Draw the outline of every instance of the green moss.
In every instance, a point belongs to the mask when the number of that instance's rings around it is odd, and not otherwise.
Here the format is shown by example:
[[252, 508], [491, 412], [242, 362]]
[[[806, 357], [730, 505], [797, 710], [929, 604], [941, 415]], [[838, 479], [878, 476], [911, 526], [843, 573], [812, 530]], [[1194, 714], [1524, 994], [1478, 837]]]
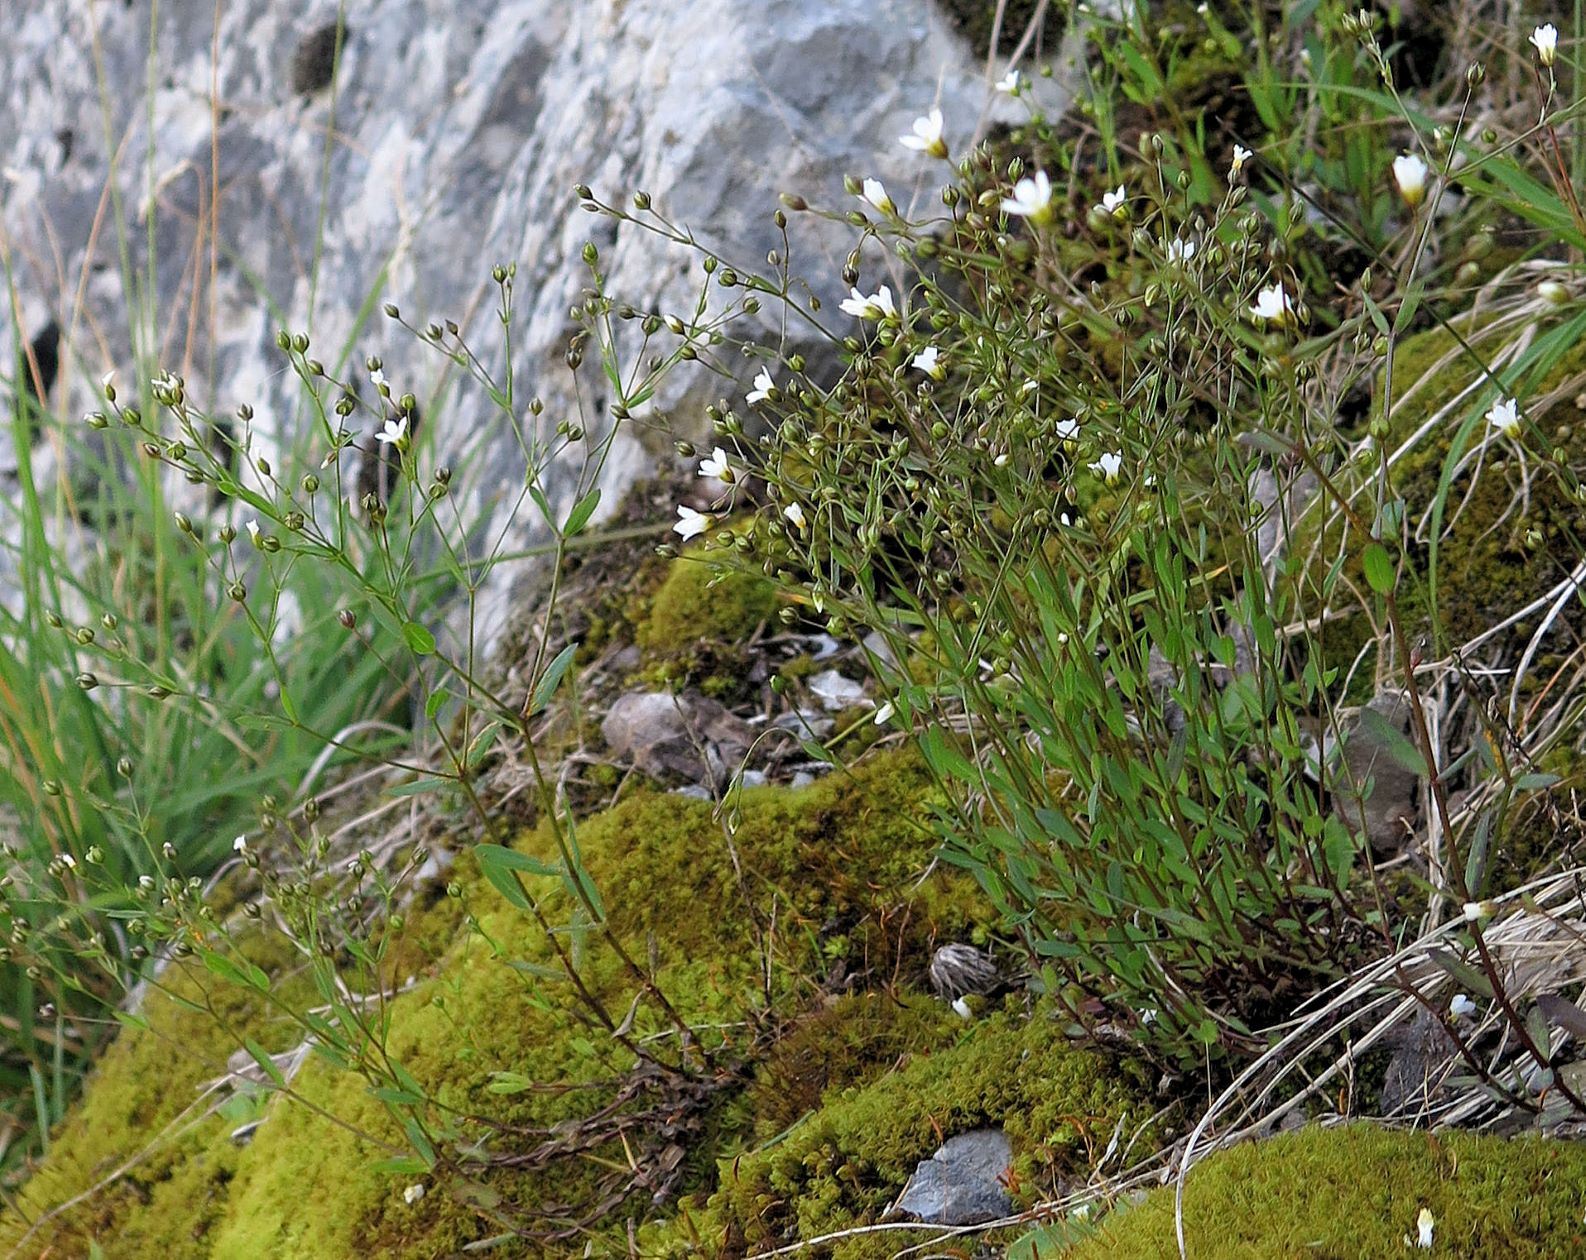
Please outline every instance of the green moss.
[[690, 651], [703, 641], [734, 645], [748, 639], [777, 609], [776, 587], [764, 578], [739, 572], [720, 571], [690, 552], [673, 563], [650, 604], [648, 615], [637, 626], [637, 642], [650, 654], [659, 657]]
[[[715, 1055], [723, 1071], [698, 1104], [636, 1089], [631, 1058], [601, 1029], [582, 1020], [545, 937], [478, 875], [465, 855], [454, 874], [463, 896], [414, 913], [394, 968], [420, 982], [387, 1004], [385, 1048], [435, 1100], [418, 1112], [441, 1150], [472, 1150], [479, 1159], [461, 1170], [424, 1176], [380, 1171], [378, 1161], [405, 1148], [397, 1123], [363, 1077], [312, 1057], [294, 1082], [303, 1104], [271, 1100], [251, 1145], [238, 1150], [228, 1139], [236, 1119], [216, 1116], [173, 1138], [133, 1174], [93, 1188], [194, 1098], [196, 1085], [222, 1073], [236, 1036], [175, 1003], [151, 1004], [152, 1032], [124, 1034], [22, 1199], [28, 1216], [88, 1190], [87, 1200], [29, 1240], [56, 1255], [84, 1255], [92, 1238], [118, 1256], [312, 1257], [441, 1255], [516, 1227], [567, 1234], [544, 1254], [623, 1253], [626, 1220], [656, 1213], [649, 1189], [625, 1193], [627, 1159], [656, 1160], [673, 1141], [684, 1150], [677, 1193], [709, 1194], [717, 1163], [798, 1109], [782, 1104], [773, 1121], [764, 1088], [732, 1068], [825, 1015], [826, 994], [859, 982], [896, 983], [921, 974], [930, 943], [966, 933], [962, 879], [951, 889], [941, 876], [914, 887], [930, 856], [927, 837], [914, 823], [931, 788], [918, 763], [895, 755], [804, 790], [768, 789], [743, 793], [741, 820], [729, 844], [707, 804], [669, 795], [639, 795], [578, 826], [578, 843], [615, 929]], [[578, 923], [559, 879], [541, 878], [533, 890], [615, 1023], [631, 1010], [632, 1031], [664, 1055], [675, 1053], [676, 1035], [598, 935]], [[939, 1013], [927, 1000], [908, 996], [909, 1014], [880, 1016], [873, 1001], [855, 999], [847, 1063], [831, 1079], [847, 1084], [940, 1037]], [[533, 1153], [603, 1106], [634, 1117], [627, 1136], [540, 1160]], [[219, 998], [242, 1003], [231, 1025], [272, 1047], [297, 1040], [296, 1026], [279, 1030], [229, 988]], [[432, 950], [463, 911], [478, 927], [455, 934], [438, 960]], [[544, 862], [556, 852], [543, 829], [522, 843]], [[191, 1070], [170, 1070], [173, 1043], [197, 1059]], [[18, 1237], [20, 1212], [0, 1221], [0, 1242]], [[285, 978], [294, 954], [283, 948], [267, 969]], [[403, 1188], [422, 1180], [428, 1191], [418, 1204], [404, 1202]], [[664, 1131], [639, 1112], [655, 1104], [670, 1118]], [[498, 1093], [504, 1072], [529, 1087]]]
[[[1013, 1143], [1014, 1159], [1010, 1180], [1016, 1202], [1028, 1203], [1052, 1192], [1064, 1178], [1083, 1171], [1126, 1113], [1141, 1124], [1150, 1113], [1143, 1079], [1135, 1070], [1073, 1048], [1043, 1010], [1030, 1019], [1012, 998], [1006, 1009], [965, 1027], [942, 1015], [938, 1027], [952, 1039], [934, 1052], [915, 1054], [871, 1085], [829, 1091], [824, 1107], [773, 1143], [724, 1167], [720, 1188], [703, 1207], [697, 1201], [673, 1223], [658, 1244], [663, 1254], [683, 1256], [702, 1239], [711, 1253], [738, 1256], [878, 1221], [899, 1195], [918, 1162], [929, 1157], [947, 1136], [986, 1126], [1003, 1127]], [[880, 1260], [921, 1239], [890, 1232], [838, 1241], [827, 1254], [838, 1260]]]
[[[1537, 1258], [1579, 1256], [1586, 1248], [1581, 1204], [1586, 1203], [1586, 1148], [1570, 1142], [1399, 1132], [1359, 1124], [1333, 1129], [1314, 1127], [1266, 1142], [1246, 1144], [1214, 1157], [1192, 1171], [1185, 1187], [1184, 1216], [1188, 1254], [1208, 1260], [1325, 1256], [1367, 1259], [1415, 1254], [1404, 1241], [1415, 1236], [1417, 1215], [1424, 1207], [1435, 1217], [1433, 1255], [1455, 1257], [1527, 1256]], [[1063, 1254], [1066, 1260], [1128, 1260], [1176, 1255], [1173, 1190], [1155, 1190], [1141, 1205], [1109, 1215], [1093, 1238]]]

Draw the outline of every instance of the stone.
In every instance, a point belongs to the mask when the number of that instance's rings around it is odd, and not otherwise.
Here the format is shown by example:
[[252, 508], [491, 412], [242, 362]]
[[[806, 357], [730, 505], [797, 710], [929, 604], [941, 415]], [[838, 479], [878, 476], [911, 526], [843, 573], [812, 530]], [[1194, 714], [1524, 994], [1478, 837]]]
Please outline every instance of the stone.
[[[1383, 734], [1359, 716], [1344, 736], [1342, 763], [1333, 774], [1332, 813], [1358, 834], [1363, 834], [1379, 857], [1405, 852], [1416, 834], [1420, 778], [1392, 755]], [[1408, 694], [1385, 690], [1365, 706], [1410, 739], [1411, 712]], [[1372, 790], [1362, 803], [1358, 797], [1369, 781]]]
[[[574, 307], [591, 278], [579, 252], [592, 242], [608, 294], [646, 308], [690, 316], [703, 291], [712, 316], [742, 292], [702, 283], [701, 255], [639, 226], [584, 212], [572, 188], [583, 182], [608, 204], [629, 208], [638, 189], [728, 265], [765, 271], [768, 250], [781, 250], [823, 305], [819, 322], [845, 333], [839, 263], [858, 233], [815, 214], [789, 214], [787, 243], [771, 219], [783, 190], [838, 210], [858, 208], [842, 186], [845, 173], [881, 178], [903, 210], [931, 214], [950, 169], [897, 144], [917, 116], [940, 106], [955, 155], [993, 124], [1019, 121], [1028, 107], [992, 92], [982, 57], [933, 5], [913, 0], [712, 0], [569, 4], [556, 0], [370, 0], [359, 4], [335, 55], [336, 4], [284, 5], [268, 0], [163, 0], [159, 6], [29, 0], [8, 24], [0, 75], [0, 207], [17, 301], [0, 303], [0, 345], [25, 345], [53, 320], [64, 331], [55, 412], [72, 419], [101, 406], [99, 376], [119, 367], [122, 397], [132, 400], [132, 321], [118, 254], [124, 240], [133, 270], [146, 275], [154, 325], [137, 338], [186, 379], [188, 400], [216, 417], [250, 403], [252, 453], [282, 469], [294, 445], [317, 463], [327, 449], [301, 385], [274, 344], [278, 325], [311, 334], [314, 354], [369, 399], [365, 357], [377, 354], [394, 391], [415, 393], [427, 419], [419, 463], [454, 467], [454, 499], [491, 542], [523, 489], [520, 443], [549, 445], [558, 422], [577, 421], [597, 440], [610, 430], [614, 396], [593, 348], [576, 372], [566, 364]], [[676, 460], [671, 438], [706, 438], [705, 407], [734, 388], [699, 364], [671, 374], [619, 430], [603, 472], [602, 513], [615, 510], [629, 484]], [[504, 342], [491, 266], [514, 262], [512, 340], [514, 415], [492, 403], [489, 385], [379, 312], [390, 301], [414, 328], [449, 321], [503, 386]], [[760, 316], [732, 329], [784, 354], [805, 352], [814, 374], [831, 361], [830, 340], [765, 302]], [[475, 635], [485, 651], [505, 627], [516, 583], [539, 583], [543, 572], [527, 563], [497, 570], [483, 587]], [[584, 442], [544, 475], [551, 516], [562, 519], [585, 490]], [[198, 519], [237, 513], [172, 475], [170, 506]], [[508, 553], [545, 541], [550, 529], [533, 511], [519, 513], [500, 545]], [[1031, 79], [1035, 105], [1054, 118], [1070, 98], [1062, 76]], [[612, 320], [617, 352], [631, 368], [646, 338], [639, 321]], [[865, 257], [863, 283], [901, 282], [884, 250]], [[40, 481], [59, 473], [52, 443], [33, 446]], [[382, 423], [369, 410], [347, 425], [361, 446]], [[15, 587], [0, 545], [0, 597]], [[16, 466], [2, 426], [0, 471]], [[741, 359], [740, 386], [765, 362]], [[86, 460], [65, 470], [80, 481], [92, 475]], [[16, 533], [0, 509], [0, 536]], [[0, 376], [0, 415], [11, 400]]]
[[828, 712], [836, 712], [866, 702], [866, 697], [863, 685], [846, 677], [836, 670], [826, 670], [809, 678], [807, 684], [811, 693]]
[[924, 1223], [954, 1225], [979, 1223], [1007, 1215], [1013, 1207], [1005, 1183], [1011, 1160], [1011, 1142], [1001, 1129], [978, 1129], [949, 1138], [932, 1156], [918, 1165], [897, 1204], [897, 1210]]
[[664, 781], [683, 779], [694, 785], [722, 786], [736, 770], [747, 753], [753, 738], [752, 728], [717, 701], [696, 693], [630, 692], [617, 699], [602, 722], [601, 731], [613, 758], [630, 762], [641, 772]]

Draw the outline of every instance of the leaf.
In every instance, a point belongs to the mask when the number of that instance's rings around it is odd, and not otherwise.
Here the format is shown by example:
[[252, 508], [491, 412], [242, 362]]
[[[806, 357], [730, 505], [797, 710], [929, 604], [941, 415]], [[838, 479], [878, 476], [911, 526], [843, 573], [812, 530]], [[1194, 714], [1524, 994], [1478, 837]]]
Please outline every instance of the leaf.
[[533, 1079], [520, 1073], [508, 1071], [498, 1071], [491, 1073], [490, 1083], [485, 1086], [486, 1092], [494, 1094], [509, 1095], [524, 1092], [534, 1088], [536, 1083]]
[[411, 651], [420, 656], [432, 655], [436, 649], [436, 641], [430, 631], [416, 621], [408, 621], [403, 624], [402, 631], [404, 640]]
[[583, 496], [570, 512], [562, 531], [564, 537], [572, 537], [580, 533], [591, 517], [600, 501], [601, 495], [600, 487], [596, 487]]
[[1373, 542], [1365, 548], [1363, 556], [1364, 573], [1368, 583], [1374, 591], [1380, 594], [1390, 594], [1394, 588], [1396, 580], [1395, 566], [1387, 548], [1379, 542]]
[[411, 781], [386, 788], [386, 794], [395, 797], [405, 797], [430, 792], [446, 786], [452, 782], [451, 778], [435, 776], [422, 776]]
[[420, 1175], [429, 1172], [430, 1164], [418, 1157], [409, 1155], [378, 1160], [368, 1166], [373, 1172], [385, 1174]]
[[1578, 1038], [1586, 1039], [1586, 1012], [1570, 1000], [1555, 994], [1540, 994], [1536, 1000], [1536, 1006], [1550, 1025], [1563, 1030]]
[[1368, 706], [1360, 710], [1358, 735], [1364, 735], [1395, 763], [1410, 773], [1423, 778], [1427, 771], [1426, 760], [1411, 740], [1379, 711]]
[[287, 1087], [287, 1082], [271, 1055], [252, 1038], [245, 1038], [243, 1043], [244, 1047], [260, 1068], [277, 1088], [284, 1091]]
[[518, 877], [519, 872], [540, 876], [560, 877], [560, 870], [539, 860], [500, 845], [481, 844], [474, 847], [474, 854], [486, 879], [513, 905], [519, 909], [528, 910], [532, 904]]
[[1525, 791], [1545, 789], [1553, 786], [1562, 780], [1559, 775], [1551, 773], [1530, 773], [1518, 777], [1515, 782], [1515, 789]]
[[1437, 949], [1430, 949], [1427, 954], [1433, 962], [1456, 980], [1462, 988], [1488, 1000], [1492, 1000], [1494, 996], [1492, 986], [1485, 973], [1463, 961], [1448, 951]]
[[573, 660], [579, 643], [575, 642], [564, 647], [548, 665], [536, 685], [531, 698], [529, 711], [530, 717], [544, 710]]
[[262, 993], [269, 992], [270, 982], [266, 973], [255, 965], [246, 961], [236, 962], [214, 951], [202, 950], [199, 954], [204, 965], [211, 973], [240, 986], [254, 989]]

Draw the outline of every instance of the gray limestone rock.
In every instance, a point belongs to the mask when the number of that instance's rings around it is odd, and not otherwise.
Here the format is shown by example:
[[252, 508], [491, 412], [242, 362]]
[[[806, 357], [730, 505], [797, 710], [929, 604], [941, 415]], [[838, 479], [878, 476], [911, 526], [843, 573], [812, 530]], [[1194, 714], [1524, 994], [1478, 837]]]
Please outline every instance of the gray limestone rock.
[[897, 1205], [898, 1211], [928, 1224], [972, 1224], [1008, 1215], [1012, 1205], [1004, 1183], [1011, 1159], [1011, 1143], [1001, 1129], [980, 1129], [949, 1138], [932, 1156], [918, 1165]]
[[639, 770], [660, 780], [684, 779], [693, 784], [722, 785], [737, 768], [750, 747], [753, 737], [750, 727], [715, 700], [695, 693], [631, 692], [616, 700], [602, 722], [601, 732], [614, 758], [629, 761]]
[[[1380, 724], [1361, 715], [1345, 736], [1341, 764], [1334, 776], [1333, 813], [1356, 833], [1363, 833], [1375, 852], [1385, 856], [1405, 851], [1414, 837], [1418, 818], [1419, 777], [1390, 751], [1385, 724], [1408, 739], [1412, 713], [1407, 695], [1396, 691], [1379, 693], [1365, 708], [1384, 721]], [[1371, 790], [1362, 803], [1359, 797], [1369, 783]]]
[[[291, 5], [265, 0], [165, 0], [158, 6], [30, 0], [8, 21], [0, 84], [0, 219], [19, 304], [0, 303], [0, 345], [26, 342], [54, 318], [64, 333], [54, 410], [72, 419], [99, 405], [99, 376], [120, 367], [123, 398], [132, 398], [127, 258], [150, 281], [153, 322], [139, 337], [187, 381], [188, 399], [217, 416], [251, 404], [253, 452], [281, 469], [293, 444], [325, 454], [316, 414], [274, 344], [279, 325], [312, 334], [314, 355], [349, 380], [376, 354], [395, 391], [415, 393], [427, 419], [420, 464], [452, 466], [463, 512], [492, 518], [488, 539], [522, 491], [521, 439], [548, 439], [558, 422], [576, 421], [597, 438], [611, 423], [612, 390], [593, 351], [574, 374], [564, 359], [590, 273], [578, 255], [594, 242], [608, 293], [647, 308], [690, 316], [703, 290], [713, 312], [736, 293], [702, 281], [699, 253], [579, 208], [575, 183], [622, 207], [638, 189], [725, 261], [760, 270], [776, 248], [823, 301], [820, 321], [845, 331], [839, 270], [855, 233], [814, 215], [791, 214], [787, 246], [771, 219], [781, 190], [845, 210], [844, 174], [881, 177], [899, 207], [929, 213], [950, 168], [898, 145], [916, 117], [940, 106], [954, 152], [965, 152], [980, 127], [1021, 117], [1025, 107], [993, 93], [981, 59], [925, 0], [693, 0], [469, 0], [369, 0], [356, 6], [338, 48], [333, 0]], [[618, 436], [605, 471], [604, 510], [671, 453], [671, 435], [701, 437], [705, 404], [733, 392], [732, 382], [701, 366], [674, 373]], [[414, 326], [452, 319], [479, 360], [499, 375], [505, 360], [491, 265], [514, 260], [513, 415], [502, 415], [484, 383], [379, 314], [392, 301]], [[485, 592], [477, 625], [486, 646], [500, 630], [514, 582], [539, 580], [528, 564], [499, 572]], [[581, 449], [546, 473], [550, 510], [561, 519], [584, 491]], [[544, 538], [547, 526], [529, 511], [502, 542], [508, 552]], [[636, 321], [612, 321], [620, 352], [633, 364], [644, 336]], [[1068, 94], [1059, 78], [1032, 82], [1049, 117], [1061, 111]], [[886, 252], [866, 258], [863, 284], [900, 283]], [[204, 494], [173, 479], [173, 506], [205, 516]], [[781, 320], [767, 308], [758, 335], [775, 350]], [[819, 364], [822, 337], [784, 343]], [[0, 474], [15, 466], [8, 425], [0, 440]], [[722, 358], [743, 383], [760, 364]], [[47, 478], [54, 447], [41, 441], [34, 450]], [[367, 416], [354, 436], [365, 441], [381, 421]], [[0, 536], [14, 531], [0, 492]]]

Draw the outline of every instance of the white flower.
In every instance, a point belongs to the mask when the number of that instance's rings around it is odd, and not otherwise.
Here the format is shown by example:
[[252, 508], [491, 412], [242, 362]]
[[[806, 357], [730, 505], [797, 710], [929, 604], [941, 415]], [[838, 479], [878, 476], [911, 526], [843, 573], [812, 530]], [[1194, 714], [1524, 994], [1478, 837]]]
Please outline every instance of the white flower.
[[1404, 154], [1394, 159], [1392, 166], [1393, 178], [1403, 199], [1412, 209], [1418, 206], [1424, 198], [1426, 181], [1428, 170], [1427, 164], [1418, 156], [1413, 154]]
[[945, 378], [946, 370], [945, 365], [941, 362], [939, 350], [934, 346], [928, 346], [917, 354], [911, 362], [911, 366], [925, 373], [932, 378], [939, 381]]
[[1512, 439], [1520, 435], [1521, 423], [1516, 400], [1500, 398], [1486, 413], [1486, 417], [1491, 427], [1495, 428], [1504, 436]]
[[1181, 264], [1186, 262], [1194, 256], [1198, 248], [1194, 241], [1176, 238], [1168, 243], [1166, 254], [1168, 262], [1174, 264]]
[[114, 382], [115, 372], [113, 369], [104, 374], [101, 380], [102, 392], [113, 401], [114, 399]]
[[1018, 96], [1023, 89], [1023, 76], [1018, 69], [1014, 68], [1009, 70], [994, 86], [996, 91], [1011, 96]]
[[1459, 993], [1450, 1001], [1449, 1014], [1456, 1019], [1464, 1018], [1474, 1014], [1477, 1009], [1476, 1005], [1467, 994]]
[[1528, 41], [1536, 48], [1542, 67], [1552, 67], [1555, 61], [1558, 35], [1557, 29], [1550, 23], [1535, 27]]
[[1282, 324], [1292, 323], [1295, 317], [1292, 303], [1283, 286], [1279, 284], [1261, 289], [1258, 293], [1256, 303], [1248, 309], [1251, 318]]
[[1122, 468], [1122, 456], [1120, 452], [1106, 452], [1101, 455], [1097, 461], [1088, 465], [1090, 471], [1100, 476], [1109, 485], [1114, 484], [1119, 478]]
[[1100, 205], [1095, 208], [1102, 213], [1110, 215], [1125, 206], [1127, 200], [1126, 185], [1120, 185], [1117, 189], [1104, 194]]
[[879, 180], [867, 177], [863, 182], [862, 198], [883, 215], [891, 216], [896, 214], [896, 206]]
[[370, 372], [370, 379], [376, 390], [384, 396], [389, 395], [390, 388], [382, 369], [377, 368]]
[[1463, 904], [1462, 913], [1464, 921], [1471, 922], [1490, 917], [1495, 913], [1496, 907], [1490, 899], [1478, 902], [1467, 902]]
[[408, 420], [406, 416], [394, 418], [388, 418], [385, 422], [383, 428], [376, 433], [376, 438], [380, 443], [393, 444], [401, 448], [405, 447], [408, 440]]
[[888, 286], [882, 284], [874, 295], [866, 296], [856, 287], [851, 289], [851, 296], [841, 302], [841, 310], [859, 318], [879, 319], [896, 316], [896, 309]]
[[718, 446], [699, 465], [699, 476], [706, 478], [716, 478], [731, 485], [736, 479], [736, 471], [731, 467], [727, 452]]
[[1002, 201], [1001, 208], [1004, 213], [1029, 218], [1037, 222], [1044, 222], [1051, 218], [1052, 185], [1044, 170], [1037, 170], [1033, 176], [1022, 178], [1014, 186], [1013, 197]]
[[672, 529], [685, 541], [702, 533], [716, 520], [712, 514], [700, 512], [685, 505], [679, 505], [676, 510], [680, 519], [672, 525]]
[[782, 515], [801, 532], [807, 529], [808, 524], [807, 519], [801, 505], [795, 502], [790, 504], [783, 509]]
[[912, 125], [912, 134], [900, 137], [900, 143], [912, 150], [923, 152], [938, 158], [947, 158], [949, 151], [943, 135], [943, 117], [940, 108], [932, 108], [927, 115], [917, 118]]
[[953, 1001], [951, 1005], [954, 1012], [964, 1019], [968, 1019], [972, 1018], [972, 1010], [964, 997], [960, 996]]
[[754, 387], [746, 396], [746, 402], [752, 405], [770, 398], [772, 391], [776, 388], [772, 377], [768, 369], [762, 369], [756, 376], [753, 383]]
[[415, 1183], [405, 1188], [403, 1194], [404, 1202], [411, 1206], [421, 1201], [427, 1191], [424, 1183]]
[[245, 527], [254, 545], [258, 545], [261, 531], [256, 520], [250, 519], [245, 523]]
[[233, 848], [235, 853], [242, 854], [248, 852], [247, 836], [244, 834], [236, 837], [233, 842]]
[[1064, 419], [1056, 422], [1053, 430], [1054, 434], [1060, 442], [1067, 443], [1075, 441], [1079, 437], [1080, 426], [1078, 421], [1073, 419]]
[[1417, 1245], [1419, 1249], [1430, 1249], [1433, 1245], [1433, 1234], [1435, 1223], [1435, 1218], [1429, 1209], [1422, 1208], [1418, 1214], [1417, 1221], [1417, 1228], [1418, 1232]]
[[138, 883], [140, 889], [146, 890], [152, 890], [155, 886], [155, 879], [150, 875], [144, 874], [139, 876]]
[[1230, 169], [1230, 176], [1236, 176], [1240, 174], [1245, 164], [1252, 156], [1252, 151], [1236, 143], [1233, 149], [1233, 154]]
[[892, 701], [886, 701], [877, 708], [872, 720], [875, 725], [880, 726], [887, 724], [895, 714], [895, 707]]
[[75, 869], [77, 865], [75, 857], [69, 853], [63, 853], [59, 855], [59, 860], [63, 868], [68, 870]]

